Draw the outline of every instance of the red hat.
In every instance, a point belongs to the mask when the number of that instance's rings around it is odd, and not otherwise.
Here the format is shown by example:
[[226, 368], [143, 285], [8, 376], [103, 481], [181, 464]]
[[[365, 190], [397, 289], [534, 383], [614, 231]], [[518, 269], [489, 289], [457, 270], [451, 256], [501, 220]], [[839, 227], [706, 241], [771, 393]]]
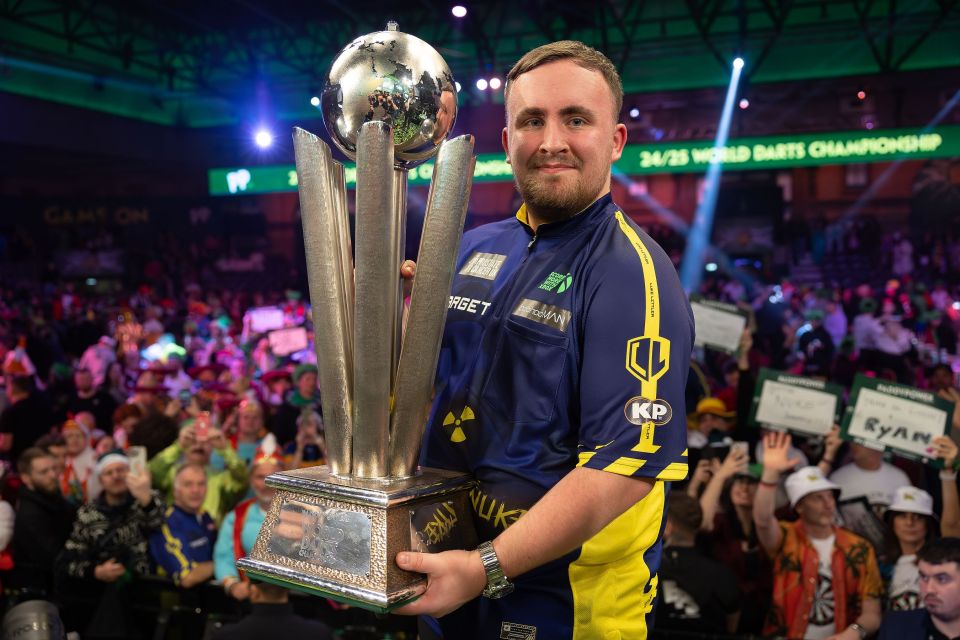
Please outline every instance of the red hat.
[[187, 371], [188, 376], [194, 379], [198, 379], [203, 373], [212, 372], [215, 376], [219, 376], [219, 374], [226, 370], [225, 366], [219, 363], [214, 362], [206, 365], [190, 367]]
[[268, 385], [277, 380], [283, 379], [292, 380], [292, 376], [289, 370], [283, 369], [275, 369], [262, 374], [261, 380], [263, 383]]

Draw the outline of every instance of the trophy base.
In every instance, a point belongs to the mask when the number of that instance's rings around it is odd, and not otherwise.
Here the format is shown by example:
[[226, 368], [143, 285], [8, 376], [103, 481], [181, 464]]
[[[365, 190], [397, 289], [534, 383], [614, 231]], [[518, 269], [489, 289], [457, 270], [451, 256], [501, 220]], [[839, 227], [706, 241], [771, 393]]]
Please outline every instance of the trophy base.
[[450, 549], [473, 549], [477, 543], [472, 523], [469, 494], [475, 483], [467, 474], [435, 469], [424, 469], [414, 477], [375, 479], [335, 476], [324, 466], [273, 474], [265, 482], [277, 490], [250, 556], [239, 560], [237, 566], [251, 577], [384, 614], [417, 598], [426, 590], [426, 576], [401, 570], [393, 560], [400, 551], [437, 552]]

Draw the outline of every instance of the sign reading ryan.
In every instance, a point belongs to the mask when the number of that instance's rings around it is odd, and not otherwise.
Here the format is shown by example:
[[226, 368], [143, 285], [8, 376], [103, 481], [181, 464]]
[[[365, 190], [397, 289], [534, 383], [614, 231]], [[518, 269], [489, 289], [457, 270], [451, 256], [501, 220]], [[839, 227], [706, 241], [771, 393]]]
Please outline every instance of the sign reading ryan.
[[938, 436], [949, 434], [953, 405], [931, 392], [894, 383], [858, 375], [852, 389], [850, 403], [846, 410], [841, 430], [841, 437], [869, 447], [887, 449], [901, 456], [922, 461], [933, 466], [942, 466], [942, 461], [935, 459], [931, 453], [932, 440]]

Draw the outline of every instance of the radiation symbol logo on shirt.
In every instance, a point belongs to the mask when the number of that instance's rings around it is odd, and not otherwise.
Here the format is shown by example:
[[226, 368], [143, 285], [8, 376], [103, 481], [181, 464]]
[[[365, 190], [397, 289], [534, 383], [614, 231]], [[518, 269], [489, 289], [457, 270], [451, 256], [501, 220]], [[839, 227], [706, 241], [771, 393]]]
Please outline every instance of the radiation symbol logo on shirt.
[[446, 427], [454, 426], [450, 436], [450, 440], [455, 443], [459, 443], [466, 440], [466, 435], [461, 424], [467, 421], [471, 421], [475, 419], [475, 414], [469, 406], [465, 406], [458, 418], [453, 412], [449, 412], [445, 417], [443, 421], [443, 426]]

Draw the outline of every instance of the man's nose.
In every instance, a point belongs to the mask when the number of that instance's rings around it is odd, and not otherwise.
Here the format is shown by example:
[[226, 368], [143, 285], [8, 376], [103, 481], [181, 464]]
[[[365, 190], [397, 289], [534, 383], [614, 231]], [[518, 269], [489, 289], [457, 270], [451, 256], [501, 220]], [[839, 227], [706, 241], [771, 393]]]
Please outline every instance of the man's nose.
[[543, 130], [543, 136], [540, 146], [540, 152], [548, 154], [557, 154], [568, 150], [568, 146], [562, 124], [551, 119], [545, 122]]

